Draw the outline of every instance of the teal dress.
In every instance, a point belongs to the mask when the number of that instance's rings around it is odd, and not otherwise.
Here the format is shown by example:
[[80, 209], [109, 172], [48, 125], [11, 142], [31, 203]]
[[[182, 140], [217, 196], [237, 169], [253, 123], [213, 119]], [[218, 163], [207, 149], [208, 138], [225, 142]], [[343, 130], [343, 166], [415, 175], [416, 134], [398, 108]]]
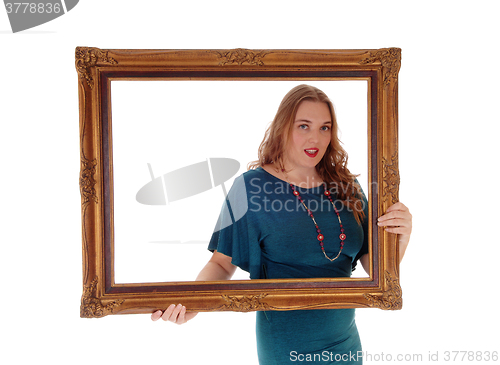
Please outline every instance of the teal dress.
[[[344, 247], [338, 259], [332, 262], [326, 259], [320, 247], [315, 226], [303, 206], [293, 194], [290, 185], [260, 168], [246, 172], [235, 180], [223, 207], [209, 245], [211, 251], [216, 250], [232, 258], [232, 263], [249, 273], [251, 279], [350, 277], [359, 257], [368, 252], [367, 235], [367, 224], [358, 225], [352, 213], [332, 194], [333, 200], [339, 213], [346, 236]], [[361, 345], [354, 318], [355, 309], [325, 309], [321, 310], [279, 311], [257, 311], [256, 331], [259, 361], [260, 365], [276, 365], [301, 363], [342, 364], [361, 364]], [[296, 187], [305, 203], [312, 212], [324, 238], [324, 245], [327, 256], [336, 257], [340, 249], [340, 225], [331, 203], [324, 195], [324, 187], [307, 189]], [[368, 215], [366, 200], [363, 196], [366, 217]]]

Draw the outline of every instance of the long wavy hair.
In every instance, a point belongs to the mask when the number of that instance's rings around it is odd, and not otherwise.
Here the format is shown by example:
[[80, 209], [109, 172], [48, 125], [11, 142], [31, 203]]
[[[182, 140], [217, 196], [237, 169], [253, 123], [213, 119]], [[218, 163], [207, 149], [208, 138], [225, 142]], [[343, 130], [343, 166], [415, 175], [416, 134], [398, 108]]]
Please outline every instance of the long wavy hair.
[[316, 166], [317, 173], [327, 185], [329, 190], [337, 194], [337, 197], [354, 215], [359, 225], [365, 215], [363, 209], [363, 204], [361, 188], [356, 180], [356, 175], [352, 174], [347, 167], [348, 156], [346, 151], [342, 148], [338, 135], [338, 127], [333, 104], [325, 93], [318, 88], [308, 85], [300, 85], [295, 87], [286, 94], [281, 103], [274, 119], [266, 131], [258, 150], [258, 160], [248, 163], [248, 169], [254, 169], [258, 167], [273, 163], [284, 171], [284, 157], [286, 148], [290, 138], [298, 107], [301, 102], [306, 100], [326, 103], [329, 108], [332, 122], [331, 131], [331, 140], [322, 159]]

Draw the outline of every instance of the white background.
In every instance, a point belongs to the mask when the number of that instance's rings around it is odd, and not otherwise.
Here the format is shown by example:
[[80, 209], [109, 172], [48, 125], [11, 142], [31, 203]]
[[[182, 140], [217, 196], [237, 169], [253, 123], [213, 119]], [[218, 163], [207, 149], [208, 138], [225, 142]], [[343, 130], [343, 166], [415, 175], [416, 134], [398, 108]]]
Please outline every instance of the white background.
[[81, 242], [77, 76], [74, 66], [74, 50], [77, 45], [104, 48], [226, 49], [237, 48], [264, 49], [324, 49], [401, 47], [403, 55], [399, 86], [401, 200], [409, 206], [414, 218], [413, 236], [400, 270], [405, 303], [402, 311], [357, 310], [357, 321], [364, 349], [374, 357], [420, 354], [424, 361], [401, 361], [405, 363], [426, 363], [430, 353], [444, 362], [445, 351], [499, 351], [498, 339], [497, 264], [500, 240], [497, 234], [499, 197], [496, 188], [498, 175], [498, 103], [499, 97], [497, 4], [493, 1], [413, 1], [317, 1], [309, 3], [294, 1], [212, 2], [112, 1], [82, 0], [71, 12], [53, 21], [19, 34], [12, 34], [6, 13], [0, 10], [0, 104], [2, 173], [1, 278], [2, 333], [6, 335], [1, 346], [2, 363], [19, 364], [153, 363], [158, 364], [256, 364], [254, 313], [202, 313], [194, 321], [182, 326], [150, 321], [147, 315], [110, 316], [100, 319], [79, 319], [81, 288]]

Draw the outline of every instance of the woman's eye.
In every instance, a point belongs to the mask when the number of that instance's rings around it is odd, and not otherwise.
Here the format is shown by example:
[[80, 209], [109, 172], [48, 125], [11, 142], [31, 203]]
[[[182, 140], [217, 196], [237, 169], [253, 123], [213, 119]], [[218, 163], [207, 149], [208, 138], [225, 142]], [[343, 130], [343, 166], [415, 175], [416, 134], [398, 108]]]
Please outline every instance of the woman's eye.
[[301, 129], [307, 129], [308, 127], [308, 125], [307, 124], [303, 124], [298, 127]]
[[326, 126], [324, 126], [321, 128], [323, 131], [327, 131], [330, 130], [330, 127]]

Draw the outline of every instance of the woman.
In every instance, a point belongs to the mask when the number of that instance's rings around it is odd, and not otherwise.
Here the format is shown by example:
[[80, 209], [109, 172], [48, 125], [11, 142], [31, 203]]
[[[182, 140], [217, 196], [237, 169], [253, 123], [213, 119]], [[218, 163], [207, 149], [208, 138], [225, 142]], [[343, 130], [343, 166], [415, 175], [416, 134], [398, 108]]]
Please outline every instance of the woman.
[[[268, 129], [259, 149], [259, 160], [250, 165], [250, 170], [236, 179], [228, 196], [232, 212], [224, 208], [208, 249], [215, 252], [196, 280], [227, 280], [231, 278], [237, 266], [249, 272], [251, 279], [338, 277], [349, 277], [359, 259], [365, 271], [369, 271], [367, 239], [367, 201], [355, 177], [347, 168], [347, 156], [337, 136], [337, 124], [332, 103], [323, 92], [313, 86], [301, 85], [291, 90], [284, 98], [272, 123]], [[362, 360], [348, 361], [362, 348], [354, 319], [354, 309], [329, 309], [330, 310], [277, 311], [257, 312], [257, 343], [260, 364], [286, 364], [308, 359], [329, 363], [336, 359], [346, 359], [345, 363], [360, 364]], [[400, 259], [404, 255], [411, 232], [411, 214], [401, 202], [389, 207], [386, 214], [379, 218], [378, 224], [389, 232], [399, 234]], [[171, 305], [166, 311], [153, 313], [152, 320], [161, 318], [176, 323], [185, 323], [196, 315], [181, 305]], [[231, 214], [242, 218], [232, 222]], [[238, 214], [238, 209], [244, 209], [244, 214]]]

